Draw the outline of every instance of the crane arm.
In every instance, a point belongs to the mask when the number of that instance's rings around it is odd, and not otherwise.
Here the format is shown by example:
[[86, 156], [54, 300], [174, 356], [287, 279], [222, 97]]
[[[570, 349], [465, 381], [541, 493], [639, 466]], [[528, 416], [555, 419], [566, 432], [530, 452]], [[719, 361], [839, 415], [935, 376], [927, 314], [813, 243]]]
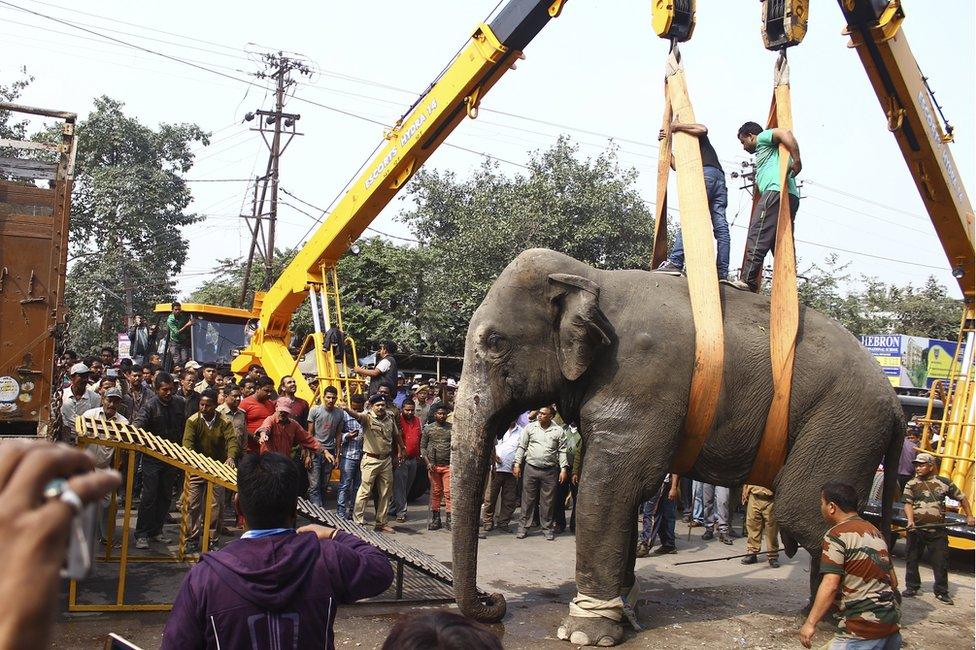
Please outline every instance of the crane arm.
[[942, 129], [933, 99], [901, 26], [905, 16], [899, 0], [838, 0], [848, 24], [846, 32], [851, 38], [850, 46], [856, 50], [887, 117], [889, 131], [894, 135], [916, 184], [951, 266], [967, 301], [972, 301], [974, 296], [974, 225], [973, 208], [948, 146], [953, 136]]
[[[565, 0], [510, 0], [489, 24], [481, 23], [454, 58], [427, 90], [384, 136], [385, 142], [356, 179], [328, 217], [283, 271], [267, 293], [255, 295], [254, 309], [259, 315], [257, 326], [248, 345], [234, 360], [231, 368], [239, 374], [253, 363], [259, 363], [275, 381], [294, 372], [297, 363], [288, 348], [293, 314], [312, 291], [322, 290], [328, 279], [326, 275], [343, 254], [465, 117], [476, 118], [480, 101], [494, 84], [523, 57], [522, 50], [561, 10]], [[300, 396], [311, 397], [311, 392], [303, 377], [296, 376]]]
[[306, 298], [309, 285], [322, 285], [322, 269], [334, 266], [341, 256], [462, 120], [465, 116], [476, 117], [479, 104], [486, 93], [521, 57], [521, 51], [561, 8], [561, 1], [511, 0], [490, 24], [481, 24], [458, 54], [428, 90], [385, 136], [385, 144], [353, 183], [329, 217], [302, 248], [262, 299], [259, 328], [264, 338], [282, 338], [288, 334], [293, 313]]

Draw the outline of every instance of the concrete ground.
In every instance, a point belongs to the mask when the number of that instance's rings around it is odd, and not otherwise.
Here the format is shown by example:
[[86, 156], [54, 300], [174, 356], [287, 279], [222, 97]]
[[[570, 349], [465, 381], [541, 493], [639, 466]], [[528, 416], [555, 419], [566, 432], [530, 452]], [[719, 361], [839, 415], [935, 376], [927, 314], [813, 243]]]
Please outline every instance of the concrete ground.
[[[675, 562], [723, 557], [745, 552], [744, 540], [738, 538], [732, 546], [700, 540], [701, 528], [691, 529], [678, 522], [678, 554], [637, 560], [637, 572], [641, 587], [638, 617], [644, 630], [628, 632], [623, 648], [802, 648], [796, 634], [802, 621], [795, 614], [806, 601], [808, 578], [807, 554], [801, 550], [793, 560], [781, 556], [782, 567], [772, 570], [764, 562], [744, 567], [738, 559], [676, 567]], [[566, 648], [570, 645], [555, 638], [555, 631], [575, 593], [575, 542], [568, 533], [549, 543], [537, 532], [520, 541], [512, 535], [493, 531], [480, 545], [478, 583], [484, 590], [502, 592], [508, 601], [508, 613], [503, 622], [492, 627], [507, 648]], [[974, 647], [974, 581], [972, 553], [954, 554], [950, 572], [950, 592], [956, 603], [950, 607], [938, 602], [931, 593], [932, 571], [923, 566], [921, 572], [925, 593], [914, 599], [906, 599], [902, 609], [904, 648], [970, 649]], [[115, 632], [148, 650], [159, 646], [166, 613], [119, 613], [115, 614], [60, 614], [54, 630], [54, 648], [98, 648], [107, 632]], [[410, 606], [383, 604], [362, 604], [341, 608], [335, 624], [336, 646], [342, 648], [379, 648], [396, 619], [404, 615], [452, 605]], [[449, 531], [426, 532], [426, 517], [423, 503], [410, 507], [410, 522], [396, 525], [398, 540], [424, 550], [449, 565], [451, 560]], [[174, 597], [182, 572], [177, 565], [148, 565], [130, 578], [133, 589], [158, 600]], [[831, 626], [821, 624], [813, 647], [823, 646], [831, 636]], [[904, 559], [895, 559], [900, 582], [904, 580]], [[905, 550], [900, 542], [896, 556]]]

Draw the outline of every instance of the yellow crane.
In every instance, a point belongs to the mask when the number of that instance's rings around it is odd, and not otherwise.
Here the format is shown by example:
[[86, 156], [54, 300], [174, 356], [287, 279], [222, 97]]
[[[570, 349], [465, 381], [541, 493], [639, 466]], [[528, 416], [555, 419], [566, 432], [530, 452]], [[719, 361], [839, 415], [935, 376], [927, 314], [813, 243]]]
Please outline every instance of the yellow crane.
[[[838, 0], [848, 24], [845, 32], [850, 38], [849, 47], [855, 49], [876, 93], [887, 121], [887, 127], [897, 142], [963, 294], [963, 314], [956, 350], [946, 386], [937, 381], [932, 388], [927, 416], [923, 422], [922, 446], [939, 459], [939, 474], [959, 485], [972, 507], [976, 490], [974, 475], [974, 429], [976, 418], [974, 347], [974, 287], [976, 283], [976, 256], [974, 252], [974, 211], [949, 147], [954, 137], [914, 57], [903, 29], [905, 13], [900, 1]], [[940, 397], [943, 403], [942, 417], [932, 418], [934, 401]], [[972, 541], [951, 537], [951, 545], [973, 549]], [[940, 438], [933, 443], [934, 425], [938, 426]]]
[[340, 257], [464, 118], [477, 118], [479, 104], [495, 83], [523, 57], [522, 50], [552, 18], [559, 16], [564, 0], [510, 0], [490, 22], [478, 25], [471, 37], [431, 86], [384, 136], [386, 141], [327, 218], [266, 293], [256, 295], [252, 312], [258, 323], [246, 346], [231, 364], [234, 371], [240, 374], [256, 362], [275, 380], [293, 373], [298, 384], [298, 395], [309, 400], [315, 397], [301, 373], [296, 373], [297, 359], [289, 350], [292, 315], [306, 299], [310, 301], [315, 330], [299, 349], [299, 356], [309, 349], [314, 353], [320, 385], [333, 384], [349, 388], [348, 367], [356, 359], [355, 347], [348, 356], [343, 347], [327, 349], [323, 345], [325, 334], [331, 327], [343, 328], [335, 266]]
[[[325, 222], [297, 254], [268, 292], [256, 295], [250, 317], [257, 321], [252, 336], [231, 366], [239, 374], [257, 362], [277, 381], [284, 375], [295, 375], [300, 397], [314, 398], [290, 349], [292, 315], [307, 298], [312, 308], [314, 331], [302, 344], [298, 357], [310, 350], [315, 356], [320, 385], [331, 384], [349, 388], [349, 356], [355, 361], [355, 346], [349, 355], [344, 346], [324, 347], [325, 333], [334, 326], [344, 330], [335, 266], [340, 257], [453, 130], [466, 117], [475, 118], [484, 95], [522, 56], [522, 50], [563, 8], [564, 0], [510, 0], [489, 24], [481, 23], [444, 71], [386, 135], [384, 144], [358, 177]], [[948, 146], [952, 139], [951, 129], [941, 127], [940, 112], [901, 29], [905, 16], [900, 0], [837, 0], [849, 24], [846, 31], [879, 98], [890, 131], [895, 136], [964, 295], [965, 305], [959, 347], [949, 384], [941, 393], [946, 405], [940, 423], [942, 438], [932, 449], [942, 460], [941, 473], [955, 480], [972, 499], [974, 407], [973, 318], [974, 281], [973, 210]], [[798, 44], [806, 33], [810, 0], [766, 0], [762, 1], [763, 41], [767, 49], [778, 50]], [[695, 0], [654, 0], [651, 13], [656, 32], [677, 41], [688, 40], [694, 28]]]

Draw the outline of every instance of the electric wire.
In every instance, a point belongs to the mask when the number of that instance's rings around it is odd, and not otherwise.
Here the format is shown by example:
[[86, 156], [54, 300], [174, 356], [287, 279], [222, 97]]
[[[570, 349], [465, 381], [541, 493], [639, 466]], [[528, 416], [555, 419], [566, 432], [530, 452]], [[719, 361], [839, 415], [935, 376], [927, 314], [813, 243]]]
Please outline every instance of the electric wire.
[[[5, 0], [0, 0], [0, 4], [23, 12], [47, 19], [125, 46], [145, 52], [241, 83], [263, 88], [263, 85], [225, 73], [212, 67], [205, 66], [190, 60], [136, 44], [90, 29], [82, 24], [64, 20], [22, 7]], [[577, 127], [571, 127], [554, 122], [489, 108], [487, 112], [525, 120], [557, 128], [568, 128], [574, 131], [621, 142], [627, 142], [646, 147], [657, 148], [655, 145], [626, 138], [614, 137], [604, 133]], [[922, 264], [843, 248], [805, 240], [798, 240], [800, 242], [836, 251], [903, 264], [940, 270], [946, 270], [942, 267]], [[362, 115], [295, 95], [296, 100], [360, 120], [385, 127], [385, 123]], [[831, 191], [915, 218], [925, 219], [919, 215], [861, 197], [849, 192], [811, 181], [806, 181]], [[451, 143], [444, 143], [449, 147], [482, 156], [489, 159], [526, 169], [531, 169], [529, 166]], [[330, 203], [330, 207], [338, 200], [352, 181], [372, 158], [372, 153], [350, 180]], [[132, 36], [193, 49], [202, 49], [144, 36], [127, 34]], [[321, 219], [321, 216], [302, 238], [302, 243]], [[106, 31], [121, 32], [102, 26], [97, 26]], [[437, 76], [438, 80], [450, 64]], [[382, 142], [374, 150], [374, 154], [382, 144]], [[426, 90], [420, 97], [426, 95]], [[457, 57], [457, 53], [451, 60]], [[745, 226], [734, 226], [745, 228]], [[458, 52], [463, 50], [463, 46]]]

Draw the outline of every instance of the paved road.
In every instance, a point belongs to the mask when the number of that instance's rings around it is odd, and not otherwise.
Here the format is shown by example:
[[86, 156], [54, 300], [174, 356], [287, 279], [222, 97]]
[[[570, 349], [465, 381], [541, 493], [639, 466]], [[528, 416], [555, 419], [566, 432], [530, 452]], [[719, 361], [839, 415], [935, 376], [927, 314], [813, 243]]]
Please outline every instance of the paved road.
[[[630, 633], [621, 648], [802, 648], [795, 634], [801, 622], [794, 614], [806, 601], [808, 571], [805, 551], [790, 560], [781, 556], [782, 567], [773, 570], [764, 563], [744, 567], [737, 560], [675, 567], [677, 561], [725, 556], [744, 552], [744, 541], [738, 538], [732, 546], [702, 541], [696, 528], [689, 539], [687, 526], [679, 523], [679, 554], [638, 560], [637, 571], [642, 590], [638, 613], [644, 631]], [[480, 543], [479, 583], [485, 590], [502, 592], [508, 600], [508, 614], [503, 622], [493, 627], [507, 648], [569, 648], [568, 644], [555, 639], [555, 631], [574, 592], [575, 542], [569, 534], [547, 543], [538, 532], [518, 541], [511, 534], [493, 533]], [[973, 649], [974, 630], [974, 582], [972, 553], [954, 556], [949, 586], [957, 605], [945, 607], [931, 595], [932, 572], [923, 566], [922, 578], [929, 591], [919, 598], [906, 600], [903, 610], [904, 636], [907, 648]], [[147, 649], [158, 648], [166, 615], [151, 613], [60, 615], [55, 632], [55, 648], [100, 648], [99, 639], [110, 630], [119, 633]], [[356, 605], [340, 610], [335, 627], [338, 648], [378, 648], [395, 621], [402, 615], [431, 608], [384, 605]], [[450, 532], [426, 532], [422, 504], [410, 508], [411, 521], [397, 526], [399, 540], [422, 549], [445, 562], [450, 563]], [[179, 572], [167, 572], [156, 563], [133, 575], [132, 588], [158, 600], [175, 593], [181, 576]], [[824, 645], [830, 636], [829, 626], [823, 624], [815, 641]], [[897, 560], [899, 580], [904, 578], [904, 561]]]

